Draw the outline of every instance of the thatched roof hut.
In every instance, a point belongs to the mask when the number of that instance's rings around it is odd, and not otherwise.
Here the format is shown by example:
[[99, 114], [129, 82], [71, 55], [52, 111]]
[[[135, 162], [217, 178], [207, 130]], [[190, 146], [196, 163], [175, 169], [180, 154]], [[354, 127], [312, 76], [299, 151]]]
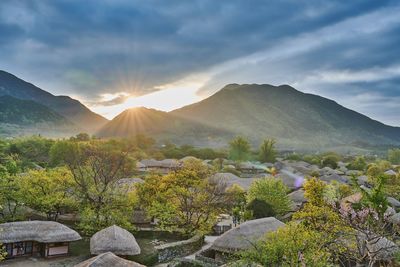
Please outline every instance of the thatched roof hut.
[[257, 219], [248, 221], [226, 232], [218, 238], [216, 239], [211, 248], [213, 250], [223, 252], [236, 252], [234, 251], [249, 249], [253, 243], [264, 237], [266, 233], [275, 231], [286, 224], [280, 221], [273, 217], [267, 217], [265, 218]]
[[81, 236], [75, 231], [60, 223], [52, 221], [23, 221], [19, 222], [13, 222], [0, 224], [0, 243], [6, 244], [7, 243], [12, 243], [26, 241], [34, 241], [42, 243], [70, 242], [80, 240]]
[[236, 184], [243, 188], [243, 189], [247, 191], [252, 183], [253, 181], [261, 179], [259, 178], [241, 178], [231, 173], [217, 173], [210, 177], [211, 182], [212, 181], [218, 181], [222, 183], [226, 184], [227, 188], [228, 188]]
[[110, 252], [107, 252], [91, 258], [87, 260], [76, 265], [74, 266], [77, 267], [111, 267], [109, 266], [116, 267], [145, 267], [145, 266], [132, 261], [131, 261], [121, 258]]
[[115, 225], [114, 225], [100, 231], [93, 235], [90, 241], [90, 250], [92, 255], [98, 255], [107, 252], [112, 252], [117, 255], [137, 255], [141, 253], [141, 250], [135, 238], [131, 233], [124, 229]]

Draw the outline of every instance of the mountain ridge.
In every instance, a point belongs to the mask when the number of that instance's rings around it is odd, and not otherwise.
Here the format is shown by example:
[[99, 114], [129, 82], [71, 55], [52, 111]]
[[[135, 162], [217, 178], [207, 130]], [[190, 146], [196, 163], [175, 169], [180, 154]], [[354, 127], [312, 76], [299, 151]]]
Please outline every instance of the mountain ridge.
[[67, 96], [56, 96], [38, 87], [31, 83], [27, 82], [12, 74], [2, 70], [0, 70], [0, 96], [5, 95], [9, 95], [16, 98], [26, 100], [31, 100], [44, 105], [52, 109], [61, 115], [67, 118], [86, 131], [90, 132], [94, 132], [104, 125], [108, 120], [98, 114], [93, 112], [77, 100]]
[[[264, 138], [276, 138], [281, 145], [288, 147], [310, 147], [317, 148], [332, 145], [339, 146], [362, 141], [374, 144], [400, 144], [400, 127], [389, 126], [343, 106], [332, 100], [316, 95], [301, 92], [288, 85], [275, 86], [266, 84], [261, 85], [255, 84], [229, 84], [211, 96], [201, 101], [169, 112], [164, 114], [167, 121], [169, 116], [201, 125], [206, 133], [214, 134], [216, 129], [224, 132], [220, 137], [221, 144], [226, 142], [235, 135], [243, 135], [247, 137], [254, 143], [260, 142]], [[162, 132], [164, 126], [160, 126], [156, 131]], [[183, 135], [185, 131], [177, 128]], [[151, 129], [147, 133], [152, 134]], [[121, 132], [118, 136], [124, 136]], [[106, 128], [111, 124], [107, 123]], [[101, 136], [108, 136], [106, 133]], [[215, 140], [219, 139], [211, 136]]]

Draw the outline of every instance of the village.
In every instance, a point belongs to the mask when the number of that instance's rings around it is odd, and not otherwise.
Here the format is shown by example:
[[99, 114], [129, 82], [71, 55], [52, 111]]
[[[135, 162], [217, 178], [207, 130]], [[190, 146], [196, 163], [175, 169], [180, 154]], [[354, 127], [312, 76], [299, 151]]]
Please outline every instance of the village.
[[[73, 139], [56, 141], [39, 137], [2, 142], [1, 212], [0, 239], [3, 249], [1, 266], [248, 266], [254, 264], [288, 266], [299, 263], [309, 266], [322, 266], [335, 262], [340, 266], [382, 266], [395, 263], [400, 251], [397, 244], [400, 222], [400, 181], [399, 150], [389, 150], [387, 160], [374, 156], [340, 155], [333, 152], [317, 154], [280, 153], [276, 150], [274, 140], [266, 139], [255, 153], [245, 138], [237, 137], [230, 142], [226, 152], [207, 150], [206, 156], [213, 154], [214, 158], [197, 158], [206, 150], [171, 145], [159, 147], [150, 139], [141, 136], [128, 140], [97, 140], [81, 135]], [[185, 155], [180, 158], [162, 158], [161, 153], [165, 155]]]

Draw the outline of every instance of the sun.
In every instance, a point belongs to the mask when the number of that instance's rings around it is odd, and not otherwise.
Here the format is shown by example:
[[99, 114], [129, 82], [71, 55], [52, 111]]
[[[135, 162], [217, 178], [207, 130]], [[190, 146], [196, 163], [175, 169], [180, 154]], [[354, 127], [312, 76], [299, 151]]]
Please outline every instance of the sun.
[[125, 93], [109, 94], [104, 95], [104, 100], [109, 101], [113, 99], [113, 96], [124, 96], [127, 98], [123, 103], [109, 106], [92, 106], [93, 111], [103, 115], [109, 119], [113, 118], [124, 110], [135, 107], [145, 107], [165, 111], [170, 111], [201, 100], [201, 96], [197, 94], [199, 88], [199, 84], [190, 84], [182, 85], [178, 86], [179, 87], [163, 86], [158, 87], [159, 91], [136, 97], [132, 96], [128, 97]]

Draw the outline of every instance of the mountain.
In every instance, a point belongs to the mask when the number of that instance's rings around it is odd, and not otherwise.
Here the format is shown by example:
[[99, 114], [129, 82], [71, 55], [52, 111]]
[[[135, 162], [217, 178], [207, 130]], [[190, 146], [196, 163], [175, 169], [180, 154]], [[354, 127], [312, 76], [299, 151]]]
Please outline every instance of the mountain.
[[316, 95], [303, 93], [287, 85], [280, 86], [249, 84], [240, 85], [231, 83], [212, 96], [202, 101], [171, 112], [173, 115], [210, 126], [216, 126], [238, 134], [244, 135], [255, 141], [268, 137], [276, 138], [280, 144], [289, 147], [313, 147], [336, 146], [344, 145], [362, 141], [372, 144], [400, 144], [400, 128], [386, 125], [354, 111], [344, 107], [333, 101]]
[[145, 112], [149, 117], [136, 115], [133, 111], [129, 110], [122, 113], [102, 128], [99, 133], [100, 136], [127, 136], [137, 133], [143, 133], [172, 140], [182, 144], [186, 143], [195, 144], [210, 144], [210, 140], [217, 145], [226, 145], [229, 140], [237, 135], [243, 135], [249, 138], [256, 146], [265, 138], [275, 138], [281, 148], [317, 149], [324, 148], [345, 146], [360, 143], [375, 145], [386, 144], [400, 144], [400, 128], [388, 126], [342, 106], [331, 100], [315, 95], [303, 93], [287, 85], [280, 86], [248, 84], [241, 85], [232, 84], [226, 86], [215, 94], [204, 100], [167, 113], [153, 110]]
[[45, 133], [51, 136], [59, 136], [58, 132], [68, 133], [68, 132], [72, 133], [77, 130], [77, 127], [67, 119], [49, 108], [45, 106], [30, 100], [22, 100], [7, 95], [5, 96], [0, 96], [0, 135], [9, 136], [33, 134], [41, 134]]
[[158, 139], [164, 139], [179, 143], [189, 143], [195, 145], [213, 145], [221, 141], [221, 136], [225, 135], [227, 131], [211, 127], [206, 127], [202, 124], [185, 119], [166, 112], [140, 107], [138, 108], [132, 108], [124, 111], [109, 122], [98, 131], [96, 136], [101, 137], [127, 137], [134, 136], [138, 134], [144, 134], [152, 136]]
[[55, 96], [9, 73], [0, 70], [0, 96], [7, 95], [24, 100], [31, 100], [46, 106], [72, 122], [78, 126], [84, 131], [93, 132], [97, 130], [105, 124], [107, 120], [101, 116], [89, 110], [88, 108], [78, 101], [67, 96]]

